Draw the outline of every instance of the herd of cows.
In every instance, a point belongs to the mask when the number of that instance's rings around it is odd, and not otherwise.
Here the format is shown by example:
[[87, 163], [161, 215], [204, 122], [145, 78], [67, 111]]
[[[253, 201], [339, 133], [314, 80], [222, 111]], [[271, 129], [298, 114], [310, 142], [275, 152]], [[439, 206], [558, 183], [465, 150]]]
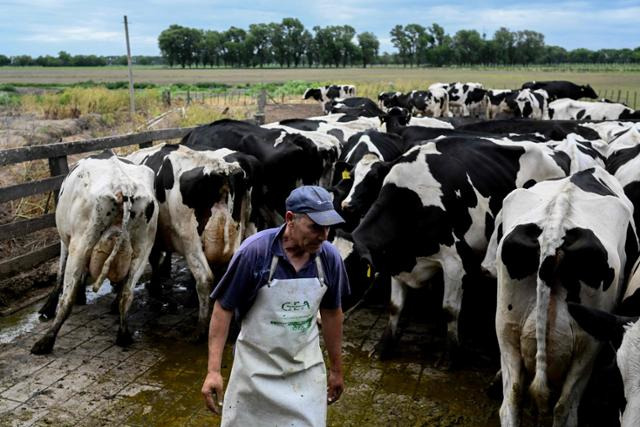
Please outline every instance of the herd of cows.
[[[527, 388], [541, 414], [552, 410], [554, 426], [577, 425], [578, 406], [604, 339], [620, 345], [617, 358], [627, 403], [621, 424], [632, 426], [640, 417], [640, 399], [635, 391], [640, 375], [640, 328], [630, 316], [640, 314], [639, 234], [640, 214], [640, 126], [638, 113], [627, 107], [614, 113], [610, 102], [580, 102], [580, 98], [598, 98], [592, 88], [567, 82], [531, 82], [520, 90], [497, 93], [472, 83], [434, 84], [426, 91], [380, 94], [378, 101], [356, 97], [352, 85], [317, 88], [305, 94], [324, 103], [328, 113], [320, 117], [287, 120], [262, 126], [228, 119], [197, 127], [178, 144], [165, 144], [140, 150], [124, 158], [108, 152], [78, 162], [62, 184], [55, 217], [62, 245], [57, 286], [40, 312], [55, 321], [31, 351], [38, 354], [50, 352], [62, 323], [69, 314], [76, 293], [90, 275], [96, 289], [106, 277], [117, 286], [120, 321], [116, 342], [122, 346], [132, 342], [126, 319], [135, 286], [149, 260], [152, 270], [149, 292], [158, 289], [174, 252], [182, 255], [195, 279], [200, 309], [195, 338], [206, 337], [214, 273], [222, 271], [243, 239], [258, 230], [282, 224], [286, 197], [293, 188], [305, 184], [323, 185], [334, 194], [334, 205], [347, 221], [332, 238], [345, 260], [355, 301], [367, 291], [377, 271], [391, 278], [390, 316], [379, 349], [384, 356], [397, 344], [398, 322], [410, 288], [421, 288], [439, 272], [445, 285], [442, 306], [447, 320], [447, 352], [452, 358], [459, 346], [458, 324], [464, 291], [488, 275], [497, 279], [495, 326], [500, 349], [503, 402], [499, 413], [502, 425], [519, 425]], [[484, 120], [450, 117], [454, 105], [463, 116], [482, 116]]]

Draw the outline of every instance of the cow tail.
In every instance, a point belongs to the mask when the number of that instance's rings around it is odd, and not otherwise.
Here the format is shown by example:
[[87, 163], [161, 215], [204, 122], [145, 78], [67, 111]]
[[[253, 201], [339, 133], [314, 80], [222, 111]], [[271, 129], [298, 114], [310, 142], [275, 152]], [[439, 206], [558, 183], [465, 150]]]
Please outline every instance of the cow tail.
[[562, 225], [564, 218], [568, 215], [570, 207], [570, 194], [571, 188], [568, 184], [550, 206], [548, 212], [548, 221], [542, 233], [540, 253], [540, 265], [536, 279], [536, 340], [535, 375], [529, 389], [541, 414], [547, 414], [549, 407], [549, 398], [550, 394], [547, 377], [547, 343], [549, 323], [549, 311], [552, 287], [556, 281], [555, 279], [558, 268], [561, 264], [565, 253], [560, 247], [562, 243]]
[[132, 201], [131, 196], [127, 197], [122, 195], [120, 191], [116, 195], [115, 202], [122, 211], [122, 218], [121, 229], [116, 241], [109, 255], [105, 261], [98, 277], [93, 284], [93, 291], [97, 292], [104, 281], [110, 269], [112, 263], [120, 249], [124, 240], [128, 238], [128, 226], [130, 218], [131, 205]]

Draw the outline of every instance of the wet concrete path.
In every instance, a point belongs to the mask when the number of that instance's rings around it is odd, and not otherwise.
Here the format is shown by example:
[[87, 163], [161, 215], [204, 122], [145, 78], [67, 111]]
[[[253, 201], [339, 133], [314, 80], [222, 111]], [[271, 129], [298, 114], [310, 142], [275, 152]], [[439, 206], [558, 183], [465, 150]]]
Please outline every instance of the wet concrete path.
[[[196, 309], [179, 306], [174, 313], [153, 310], [140, 285], [129, 316], [135, 341], [126, 351], [114, 344], [118, 317], [108, 312], [113, 296], [105, 295], [94, 298], [86, 306], [76, 306], [61, 331], [52, 354], [44, 356], [31, 355], [29, 349], [49, 325], [37, 320], [37, 304], [0, 321], [0, 426], [198, 426], [219, 425], [219, 418], [206, 410], [199, 391], [206, 371], [206, 344], [192, 344], [187, 339], [196, 322]], [[442, 345], [432, 324], [419, 309], [405, 317], [403, 334], [394, 357], [388, 362], [368, 355], [384, 329], [386, 318], [382, 304], [371, 304], [356, 311], [345, 323], [344, 356], [346, 390], [341, 400], [329, 408], [328, 424], [332, 426], [494, 426], [499, 424], [497, 414], [499, 402], [488, 398], [484, 390], [495, 372], [495, 362], [479, 357], [454, 372], [436, 368], [437, 352]], [[231, 348], [227, 346], [223, 374], [227, 379], [231, 363]]]

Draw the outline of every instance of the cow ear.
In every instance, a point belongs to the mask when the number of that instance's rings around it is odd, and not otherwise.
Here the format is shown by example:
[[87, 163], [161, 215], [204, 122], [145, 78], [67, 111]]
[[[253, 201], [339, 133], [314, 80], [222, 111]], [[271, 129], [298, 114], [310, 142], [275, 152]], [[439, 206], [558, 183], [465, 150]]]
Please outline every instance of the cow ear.
[[616, 349], [620, 346], [624, 332], [624, 325], [637, 320], [629, 317], [619, 316], [597, 309], [588, 307], [572, 302], [568, 302], [568, 311], [580, 326], [587, 332], [598, 340], [612, 343]]

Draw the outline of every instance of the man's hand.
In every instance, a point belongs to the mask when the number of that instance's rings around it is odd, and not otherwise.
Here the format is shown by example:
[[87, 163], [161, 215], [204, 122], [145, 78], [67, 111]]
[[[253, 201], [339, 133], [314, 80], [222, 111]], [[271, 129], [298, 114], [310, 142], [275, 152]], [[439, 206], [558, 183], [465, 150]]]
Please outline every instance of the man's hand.
[[221, 414], [221, 409], [223, 402], [223, 380], [220, 372], [209, 372], [206, 377], [202, 387], [201, 393], [202, 393], [207, 407], [213, 412], [219, 415]]
[[329, 405], [337, 401], [340, 397], [344, 389], [344, 384], [343, 375], [341, 371], [337, 372], [330, 370], [328, 382], [327, 387], [327, 400]]

